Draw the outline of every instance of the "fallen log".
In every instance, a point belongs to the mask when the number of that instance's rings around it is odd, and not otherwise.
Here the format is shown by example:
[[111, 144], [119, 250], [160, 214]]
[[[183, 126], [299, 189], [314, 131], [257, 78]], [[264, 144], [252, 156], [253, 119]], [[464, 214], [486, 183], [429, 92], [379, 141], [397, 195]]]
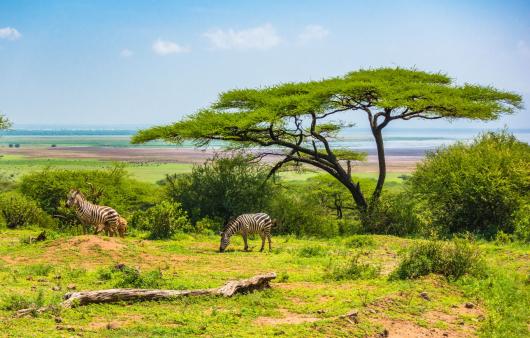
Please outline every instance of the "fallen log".
[[[146, 301], [166, 299], [172, 299], [182, 297], [209, 295], [230, 297], [236, 294], [246, 293], [258, 290], [262, 290], [270, 287], [269, 282], [276, 277], [276, 273], [267, 273], [269, 274], [258, 275], [247, 279], [239, 280], [229, 281], [222, 286], [217, 288], [190, 290], [168, 290], [146, 289], [115, 289], [73, 292], [65, 294], [63, 302], [58, 305], [63, 308], [69, 308], [97, 303], [111, 303], [123, 301]], [[18, 310], [14, 315], [19, 317], [34, 313], [40, 313], [46, 311], [52, 307], [43, 307], [39, 308], [31, 308]]]

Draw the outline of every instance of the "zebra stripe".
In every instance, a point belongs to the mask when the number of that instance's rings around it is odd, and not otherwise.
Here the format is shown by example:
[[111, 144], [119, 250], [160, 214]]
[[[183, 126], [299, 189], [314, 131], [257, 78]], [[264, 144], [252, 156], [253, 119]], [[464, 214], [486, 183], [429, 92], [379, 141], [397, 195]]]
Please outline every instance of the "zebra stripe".
[[241, 234], [244, 241], [244, 251], [248, 250], [247, 236], [250, 234], [259, 234], [262, 240], [260, 252], [263, 251], [266, 238], [268, 240], [269, 248], [269, 252], [271, 249], [271, 229], [273, 225], [273, 220], [265, 213], [256, 213], [254, 214], [243, 214], [234, 219], [230, 220], [221, 234], [220, 252], [223, 252], [229, 244], [231, 236], [235, 234]]
[[96, 234], [101, 231], [101, 227], [102, 225], [106, 231], [107, 229], [112, 237], [116, 233], [120, 216], [114, 209], [106, 206], [100, 206], [87, 201], [83, 194], [77, 190], [71, 190], [68, 195], [67, 206], [73, 206], [78, 217], [83, 224], [84, 225], [94, 225]]

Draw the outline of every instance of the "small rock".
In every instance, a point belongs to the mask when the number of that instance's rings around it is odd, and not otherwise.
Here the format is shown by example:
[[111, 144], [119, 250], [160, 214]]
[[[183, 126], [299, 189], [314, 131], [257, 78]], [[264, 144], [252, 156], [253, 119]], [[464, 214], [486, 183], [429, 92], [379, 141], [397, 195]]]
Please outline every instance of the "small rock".
[[428, 301], [432, 300], [431, 299], [427, 293], [428, 292], [422, 292], [418, 295], [420, 295], [420, 297]]
[[55, 291], [60, 291], [61, 289], [61, 287], [57, 285], [56, 285], [52, 287], [52, 290]]
[[55, 278], [56, 279], [60, 279], [63, 277], [60, 275], [55, 275], [54, 279]]
[[45, 278], [40, 278], [36, 281], [41, 282], [47, 282], [49, 281]]
[[60, 317], [55, 317], [54, 319], [56, 323], [61, 323], [62, 322], [62, 318]]
[[475, 307], [475, 304], [470, 302], [466, 302], [468, 303], [465, 303], [465, 308], [472, 309]]
[[384, 329], [383, 332], [379, 333], [377, 336], [377, 337], [382, 338], [390, 337], [389, 336], [389, 331], [386, 329]]
[[118, 323], [115, 322], [111, 322], [107, 324], [106, 327], [109, 330], [113, 330], [119, 328], [119, 327]]
[[325, 310], [321, 309], [320, 309], [315, 312], [318, 314], [322, 314], [326, 312]]
[[68, 290], [75, 290], [76, 288], [76, 284], [70, 284], [67, 286]]
[[445, 332], [444, 331], [443, 336], [445, 336], [445, 337], [449, 336], [449, 334]]

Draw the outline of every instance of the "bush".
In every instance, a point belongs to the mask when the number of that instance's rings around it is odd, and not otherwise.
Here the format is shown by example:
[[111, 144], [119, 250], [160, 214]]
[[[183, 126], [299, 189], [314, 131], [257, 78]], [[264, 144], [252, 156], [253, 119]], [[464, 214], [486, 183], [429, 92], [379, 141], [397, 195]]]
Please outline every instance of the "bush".
[[379, 277], [380, 272], [380, 268], [381, 267], [363, 263], [360, 263], [360, 254], [355, 254], [348, 262], [344, 263], [340, 263], [333, 266], [331, 268], [327, 275], [328, 278], [339, 281], [344, 280], [370, 279]]
[[299, 256], [308, 258], [310, 257], [323, 256], [327, 254], [328, 252], [329, 251], [325, 248], [321, 246], [306, 246], [301, 248], [298, 252]]
[[408, 181], [408, 190], [417, 203], [417, 210], [425, 222], [427, 229], [434, 229], [439, 234], [444, 235], [467, 231], [481, 234], [492, 239], [499, 230], [509, 234], [514, 232], [519, 208], [525, 208], [529, 204], [530, 174], [528, 158], [530, 158], [530, 146], [504, 131], [497, 133], [487, 133], [480, 136], [471, 144], [460, 143], [447, 147], [443, 147], [432, 153], [427, 154], [425, 161], [418, 166], [416, 171]]
[[418, 227], [421, 221], [416, 210], [416, 206], [410, 195], [404, 192], [395, 193], [390, 193], [384, 192], [377, 203], [371, 206], [369, 216], [363, 224], [365, 232], [383, 234], [388, 234], [400, 236], [408, 235], [418, 232]]
[[390, 278], [408, 279], [412, 279], [427, 275], [431, 273], [439, 274], [455, 280], [468, 273], [474, 274], [480, 273], [483, 267], [482, 255], [479, 249], [471, 240], [464, 238], [456, 238], [450, 242], [434, 241], [427, 241], [414, 244], [408, 251], [401, 261], [399, 265], [392, 274]]
[[39, 291], [34, 299], [29, 298], [27, 295], [22, 296], [22, 295], [13, 294], [6, 298], [2, 303], [1, 309], [9, 311], [16, 311], [24, 309], [32, 308], [37, 309], [44, 305], [44, 294], [42, 290]]
[[64, 205], [68, 191], [73, 188], [79, 188], [89, 201], [97, 204], [111, 206], [121, 214], [127, 214], [137, 210], [145, 209], [155, 204], [159, 199], [159, 194], [156, 186], [130, 179], [123, 167], [117, 166], [111, 169], [95, 170], [58, 170], [46, 169], [42, 171], [31, 173], [22, 177], [19, 189], [25, 195], [35, 200], [43, 210], [50, 214], [58, 216], [63, 227], [78, 223], [74, 210], [66, 208]]
[[515, 238], [523, 242], [530, 243], [530, 202], [527, 202], [520, 208], [515, 212], [513, 216], [514, 220], [514, 229], [515, 227], [514, 234]]
[[3, 220], [8, 228], [13, 229], [19, 227], [31, 225], [37, 225], [43, 227], [49, 227], [54, 225], [55, 221], [38, 206], [36, 202], [17, 192], [8, 192], [0, 194], [0, 216]]
[[147, 221], [150, 232], [150, 239], [168, 239], [178, 232], [190, 232], [194, 230], [187, 217], [186, 213], [181, 209], [180, 204], [164, 201], [159, 204], [148, 209], [145, 213], [145, 220]]
[[202, 165], [195, 166], [190, 174], [168, 176], [164, 183], [166, 194], [171, 200], [180, 202], [194, 224], [203, 217], [219, 218], [225, 221], [231, 217], [245, 213], [258, 212], [263, 212], [273, 192], [272, 182], [266, 181], [268, 174], [268, 168], [251, 162], [249, 157], [240, 154], [230, 158], [216, 157]]
[[162, 287], [163, 281], [161, 270], [155, 270], [143, 273], [138, 270], [125, 265], [118, 265], [114, 267], [105, 269], [98, 270], [99, 279], [105, 281], [114, 280], [113, 287], [118, 288], [135, 288], [154, 289]]

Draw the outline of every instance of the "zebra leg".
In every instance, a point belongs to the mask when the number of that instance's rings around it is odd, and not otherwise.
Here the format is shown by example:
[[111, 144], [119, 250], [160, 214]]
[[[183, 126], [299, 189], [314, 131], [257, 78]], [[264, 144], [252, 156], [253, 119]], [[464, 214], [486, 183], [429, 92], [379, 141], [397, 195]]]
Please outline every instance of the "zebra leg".
[[264, 234], [260, 234], [261, 240], [262, 238], [262, 243], [260, 251], [261, 253], [264, 249], [265, 243], [265, 236]]
[[269, 233], [267, 236], [269, 247], [269, 251], [272, 251], [271, 242], [271, 236]]
[[248, 249], [247, 234], [245, 233], [243, 234], [242, 235], [244, 242], [244, 251], [248, 251]]

